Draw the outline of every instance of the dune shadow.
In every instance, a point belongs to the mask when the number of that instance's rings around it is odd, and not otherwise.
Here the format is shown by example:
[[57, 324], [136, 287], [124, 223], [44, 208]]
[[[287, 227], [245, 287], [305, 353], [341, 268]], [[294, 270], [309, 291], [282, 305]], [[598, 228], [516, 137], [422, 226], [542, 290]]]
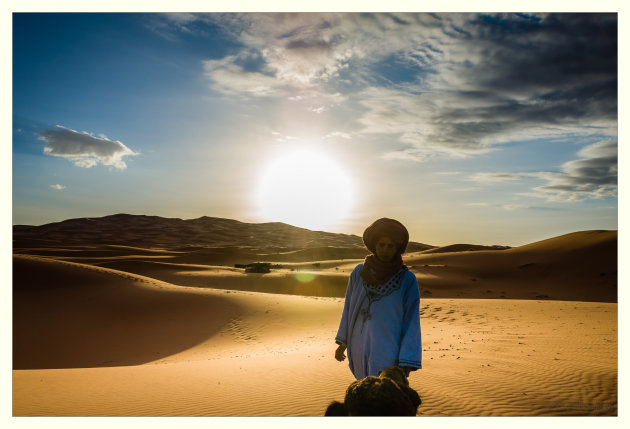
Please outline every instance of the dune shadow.
[[137, 277], [116, 275], [112, 273], [65, 265], [56, 262], [13, 257], [13, 369], [28, 369], [78, 368], [137, 365], [161, 359], [196, 346], [216, 334], [240, 312], [239, 307], [226, 297], [188, 291], [169, 290], [143, 286]]

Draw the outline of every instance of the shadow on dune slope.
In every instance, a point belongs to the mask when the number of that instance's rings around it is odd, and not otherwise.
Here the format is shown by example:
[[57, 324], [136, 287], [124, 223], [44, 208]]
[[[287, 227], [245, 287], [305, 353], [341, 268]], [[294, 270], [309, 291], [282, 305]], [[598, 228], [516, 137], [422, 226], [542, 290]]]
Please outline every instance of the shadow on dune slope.
[[132, 275], [85, 266], [29, 257], [13, 256], [13, 369], [43, 369], [138, 365], [163, 358], [187, 349], [202, 342], [215, 334], [240, 312], [239, 307], [226, 297], [160, 288]]

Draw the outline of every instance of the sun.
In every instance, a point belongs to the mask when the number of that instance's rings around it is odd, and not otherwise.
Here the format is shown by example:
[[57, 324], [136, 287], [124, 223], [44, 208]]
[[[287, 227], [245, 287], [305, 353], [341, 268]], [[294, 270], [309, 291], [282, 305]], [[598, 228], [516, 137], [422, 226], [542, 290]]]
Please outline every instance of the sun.
[[323, 230], [336, 225], [349, 214], [353, 201], [353, 193], [350, 179], [345, 171], [336, 163], [322, 154], [311, 150], [298, 150], [285, 153], [272, 161], [263, 172], [258, 183], [257, 196], [262, 217], [269, 221], [276, 221], [313, 230]]

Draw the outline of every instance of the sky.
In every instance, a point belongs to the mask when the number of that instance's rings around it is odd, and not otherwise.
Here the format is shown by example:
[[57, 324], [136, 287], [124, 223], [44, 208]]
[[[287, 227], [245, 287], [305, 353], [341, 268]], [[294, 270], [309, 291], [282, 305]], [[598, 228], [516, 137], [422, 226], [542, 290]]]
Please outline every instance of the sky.
[[207, 215], [248, 222], [280, 221], [307, 228], [361, 235], [366, 226], [382, 216], [398, 219], [409, 229], [411, 240], [436, 245], [463, 243], [516, 246], [576, 231], [618, 228], [618, 54], [617, 13], [153, 13], [13, 13], [12, 18], [12, 223], [38, 225], [74, 218], [126, 213], [190, 219]]

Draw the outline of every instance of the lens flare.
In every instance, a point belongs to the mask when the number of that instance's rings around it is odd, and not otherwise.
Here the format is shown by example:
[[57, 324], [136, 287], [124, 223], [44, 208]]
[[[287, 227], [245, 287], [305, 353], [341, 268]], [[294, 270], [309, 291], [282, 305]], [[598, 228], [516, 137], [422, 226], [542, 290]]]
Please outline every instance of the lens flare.
[[300, 282], [303, 283], [307, 283], [313, 280], [317, 277], [317, 275], [313, 273], [298, 273], [293, 276]]

